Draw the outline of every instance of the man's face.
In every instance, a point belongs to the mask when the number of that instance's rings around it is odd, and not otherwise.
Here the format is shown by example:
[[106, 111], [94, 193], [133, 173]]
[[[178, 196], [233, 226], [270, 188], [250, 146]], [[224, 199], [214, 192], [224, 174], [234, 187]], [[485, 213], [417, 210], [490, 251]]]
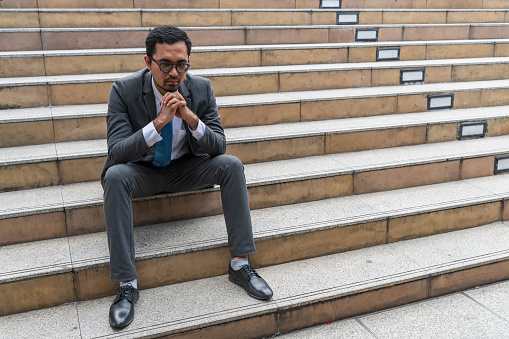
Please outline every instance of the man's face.
[[182, 40], [173, 44], [161, 43], [157, 43], [152, 57], [153, 61], [147, 56], [144, 57], [148, 68], [152, 73], [153, 79], [156, 87], [163, 96], [167, 92], [172, 92], [176, 91], [184, 80], [187, 74], [187, 71], [183, 73], [178, 73], [176, 67], [172, 67], [171, 72], [161, 72], [159, 65], [155, 62], [162, 63], [162, 62], [167, 63], [175, 64], [184, 62], [185, 63], [189, 62], [186, 44]]

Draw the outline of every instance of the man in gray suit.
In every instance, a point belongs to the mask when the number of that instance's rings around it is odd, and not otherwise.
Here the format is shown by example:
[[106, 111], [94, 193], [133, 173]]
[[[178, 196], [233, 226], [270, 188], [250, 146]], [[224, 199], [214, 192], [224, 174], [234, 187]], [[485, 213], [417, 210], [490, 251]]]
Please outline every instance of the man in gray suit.
[[165, 25], [154, 28], [146, 38], [146, 54], [144, 58], [147, 68], [114, 82], [108, 103], [107, 128], [108, 155], [101, 177], [104, 193], [104, 210], [110, 256], [110, 280], [121, 282], [118, 293], [110, 308], [109, 319], [111, 327], [121, 328], [130, 324], [134, 316], [134, 305], [139, 297], [134, 248], [132, 198], [146, 196], [164, 192], [179, 192], [220, 185], [229, 246], [232, 259], [229, 266], [229, 280], [244, 287], [250, 296], [263, 300], [271, 299], [273, 293], [267, 283], [260, 277], [249, 263], [247, 256], [256, 252], [253, 237], [246, 184], [242, 164], [236, 157], [225, 155], [226, 142], [216, 103], [209, 80], [187, 74], [190, 63], [191, 41], [185, 32], [173, 26]]

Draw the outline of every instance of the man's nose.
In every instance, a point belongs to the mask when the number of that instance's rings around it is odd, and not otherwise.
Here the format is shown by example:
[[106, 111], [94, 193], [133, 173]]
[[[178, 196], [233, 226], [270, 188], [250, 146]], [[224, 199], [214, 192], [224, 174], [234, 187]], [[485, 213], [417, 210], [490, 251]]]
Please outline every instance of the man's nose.
[[174, 65], [170, 71], [169, 74], [174, 77], [177, 77], [178, 75], [178, 73], [176, 67], [178, 66]]

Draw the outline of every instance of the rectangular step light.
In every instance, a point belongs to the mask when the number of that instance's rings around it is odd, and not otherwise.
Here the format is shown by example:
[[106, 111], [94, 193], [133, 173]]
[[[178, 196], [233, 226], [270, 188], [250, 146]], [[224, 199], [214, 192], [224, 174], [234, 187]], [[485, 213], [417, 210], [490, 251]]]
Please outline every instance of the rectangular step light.
[[444, 95], [428, 95], [427, 100], [428, 98], [427, 106], [428, 110], [432, 110], [443, 109], [452, 108], [453, 106], [454, 98], [454, 94], [448, 94]]
[[461, 122], [460, 125], [458, 138], [461, 139], [481, 138], [485, 137], [485, 136], [487, 129], [487, 123], [486, 121], [482, 121], [480, 122]]
[[367, 29], [363, 29], [359, 28], [360, 29], [356, 29], [355, 40], [355, 41], [368, 42], [374, 42], [378, 41], [378, 28], [372, 29], [371, 28]]
[[337, 20], [336, 24], [339, 25], [343, 25], [358, 24], [359, 22], [359, 12], [338, 12], [337, 15]]
[[323, 9], [330, 8], [341, 8], [341, 0], [321, 0], [320, 3], [320, 7], [318, 8], [325, 8]]
[[509, 170], [509, 156], [501, 156], [499, 157], [495, 157], [495, 163], [494, 170], [494, 174], [505, 172], [508, 172]]
[[378, 47], [377, 50], [377, 56], [376, 61], [381, 61], [400, 60], [400, 47]]
[[400, 82], [401, 84], [408, 83], [413, 83], [424, 82], [425, 76], [425, 68], [421, 68], [423, 69], [405, 70], [401, 70], [400, 73]]

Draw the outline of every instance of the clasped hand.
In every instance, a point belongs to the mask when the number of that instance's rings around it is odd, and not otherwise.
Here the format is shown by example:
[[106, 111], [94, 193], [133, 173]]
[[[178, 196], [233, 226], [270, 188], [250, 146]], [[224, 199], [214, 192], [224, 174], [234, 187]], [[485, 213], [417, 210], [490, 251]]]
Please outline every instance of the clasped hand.
[[161, 104], [161, 111], [158, 117], [154, 121], [154, 126], [159, 134], [160, 130], [176, 116], [187, 122], [189, 126], [192, 130], [196, 130], [198, 123], [198, 118], [192, 111], [187, 108], [187, 105], [185, 100], [180, 93], [176, 91], [177, 92], [168, 92], [163, 96]]

